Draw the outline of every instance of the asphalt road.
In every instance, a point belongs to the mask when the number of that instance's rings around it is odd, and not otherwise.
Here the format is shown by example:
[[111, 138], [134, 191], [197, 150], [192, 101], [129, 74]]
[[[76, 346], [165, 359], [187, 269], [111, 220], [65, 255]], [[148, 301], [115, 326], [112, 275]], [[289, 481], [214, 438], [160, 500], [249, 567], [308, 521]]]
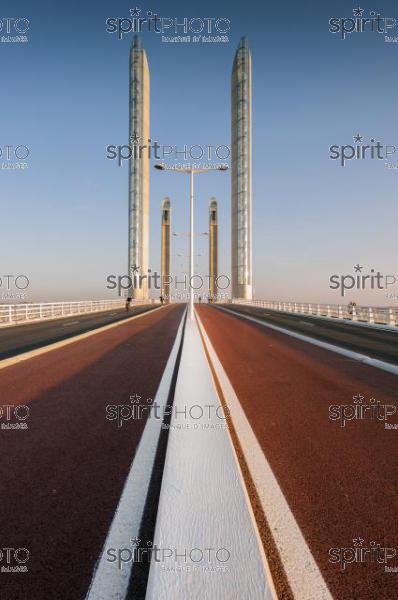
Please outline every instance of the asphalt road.
[[[398, 430], [387, 429], [384, 422], [376, 419], [350, 420], [342, 427], [340, 421], [330, 419], [330, 405], [355, 405], [354, 395], [361, 394], [363, 404], [369, 405], [372, 398], [384, 405], [397, 405], [397, 376], [272, 330], [232, 314], [202, 305], [198, 309], [201, 319], [294, 516], [335, 600], [392, 600], [397, 597], [397, 572], [385, 572], [386, 563], [370, 562], [368, 553], [366, 561], [356, 560], [343, 567], [330, 561], [330, 549], [337, 555], [346, 549], [350, 560], [355, 549], [354, 540], [362, 539], [362, 547], [369, 549], [372, 541], [384, 548], [396, 549], [397, 556], [387, 564], [398, 569], [398, 463], [396, 457]], [[274, 575], [280, 598], [290, 598], [288, 590], [284, 588], [284, 578], [274, 569]], [[262, 515], [253, 504], [260, 530], [266, 529]], [[396, 413], [387, 423], [397, 426], [398, 417]]]
[[394, 364], [398, 364], [398, 327], [396, 332], [385, 329], [375, 328], [342, 322], [336, 319], [330, 319], [287, 313], [283, 313], [272, 311], [258, 307], [254, 307], [239, 305], [224, 305], [225, 308], [237, 314], [242, 313], [262, 320], [269, 323], [325, 342], [334, 344], [353, 351]]
[[[128, 404], [133, 393], [141, 396], [141, 404], [154, 397], [174, 341], [184, 308], [180, 305], [173, 305], [110, 329], [0, 370], [0, 395], [3, 405], [28, 405], [30, 413], [26, 421], [28, 429], [0, 429], [0, 516], [1, 548], [26, 548], [30, 554], [27, 573], [0, 573], [1, 598], [5, 600], [83, 600], [89, 587], [95, 563], [99, 557], [127, 475], [145, 424], [145, 419], [130, 420], [118, 429], [116, 421], [106, 419], [106, 405]], [[7, 423], [4, 414], [0, 423]]]
[[0, 360], [11, 357], [15, 355], [35, 349], [39, 347], [63, 340], [78, 334], [86, 332], [111, 323], [119, 321], [140, 313], [157, 308], [157, 305], [150, 304], [132, 307], [128, 313], [124, 309], [117, 309], [99, 313], [74, 315], [65, 318], [46, 321], [42, 321], [34, 323], [0, 328]]

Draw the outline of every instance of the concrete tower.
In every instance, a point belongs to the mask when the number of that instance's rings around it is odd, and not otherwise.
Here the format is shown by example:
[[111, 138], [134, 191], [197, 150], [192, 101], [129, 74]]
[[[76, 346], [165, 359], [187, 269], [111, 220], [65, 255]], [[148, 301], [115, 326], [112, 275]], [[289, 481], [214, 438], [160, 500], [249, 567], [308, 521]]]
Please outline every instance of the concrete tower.
[[149, 72], [147, 58], [139, 37], [135, 36], [131, 47], [130, 60], [129, 130], [130, 138], [130, 145], [134, 145], [132, 157], [129, 163], [129, 233], [128, 272], [131, 277], [136, 279], [129, 296], [135, 299], [148, 299], [148, 281], [146, 277], [139, 280], [139, 275], [146, 276], [148, 272], [149, 260], [149, 156], [146, 147], [141, 151], [140, 146], [148, 145], [149, 135], [149, 103], [150, 95]]
[[161, 211], [161, 294], [167, 304], [170, 300], [170, 260], [171, 256], [170, 247], [171, 207], [170, 200], [167, 196], [162, 202]]
[[216, 198], [212, 197], [210, 200], [209, 209], [209, 271], [210, 293], [209, 302], [217, 302], [217, 289], [218, 267], [218, 211]]
[[232, 158], [231, 173], [231, 236], [232, 298], [252, 299], [252, 104], [251, 55], [246, 38], [242, 38], [237, 49], [233, 65], [231, 83], [231, 124], [232, 132], [231, 139]]

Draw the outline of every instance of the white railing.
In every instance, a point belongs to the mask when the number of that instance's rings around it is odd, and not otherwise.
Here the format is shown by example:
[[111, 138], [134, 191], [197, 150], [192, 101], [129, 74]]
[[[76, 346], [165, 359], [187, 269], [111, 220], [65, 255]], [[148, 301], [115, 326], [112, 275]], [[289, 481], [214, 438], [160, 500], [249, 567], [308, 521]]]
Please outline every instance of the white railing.
[[[117, 300], [104, 300], [40, 303], [0, 304], [0, 325], [12, 325], [18, 323], [66, 317], [70, 316], [104, 311], [121, 308], [125, 306], [125, 299], [119, 299]], [[131, 304], [135, 305], [148, 303], [152, 301], [145, 302], [141, 301], [133, 300]]]
[[359, 322], [374, 324], [382, 324], [392, 326], [398, 326], [398, 307], [379, 307], [350, 305], [303, 303], [255, 300], [233, 299], [231, 303], [256, 306], [282, 312], [286, 312], [324, 317], [343, 319]]

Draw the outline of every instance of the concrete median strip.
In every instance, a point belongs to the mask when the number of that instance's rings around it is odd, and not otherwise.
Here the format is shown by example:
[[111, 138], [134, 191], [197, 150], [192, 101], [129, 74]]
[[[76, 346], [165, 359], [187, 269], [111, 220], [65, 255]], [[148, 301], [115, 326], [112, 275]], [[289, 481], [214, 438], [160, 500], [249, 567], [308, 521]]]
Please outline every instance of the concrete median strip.
[[283, 494], [277, 481], [236, 395], [229, 379], [208, 337], [201, 321], [199, 322], [206, 348], [231, 417], [246, 462], [260, 502], [276, 545], [289, 584], [294, 597], [300, 600], [334, 600], [328, 588]]
[[153, 313], [164, 308], [163, 306], [162, 306], [133, 316], [122, 320], [99, 327], [87, 332], [75, 335], [64, 340], [46, 345], [39, 348], [10, 357], [0, 361], [0, 370], [23, 361], [28, 360], [37, 356], [79, 341], [113, 328], [127, 323], [133, 320]]
[[272, 583], [267, 576], [266, 560], [243, 479], [226, 424], [225, 418], [197, 326], [196, 321], [187, 321], [170, 425], [169, 437], [153, 546], [157, 549], [157, 557], [152, 557], [146, 595], [147, 600], [171, 599], [176, 600], [205, 600], [243, 598], [254, 600], [271, 600], [276, 598]]
[[369, 357], [364, 354], [349, 350], [336, 345], [321, 341], [311, 337], [291, 331], [285, 328], [267, 323], [258, 318], [247, 315], [243, 313], [238, 313], [217, 305], [217, 309], [221, 310], [227, 313], [227, 314], [246, 319], [278, 332], [288, 335], [301, 341], [303, 341], [319, 347], [326, 350], [336, 353], [369, 366], [380, 369], [398, 376], [398, 366], [392, 364], [381, 360]]
[[[131, 540], [138, 537], [145, 507], [162, 424], [162, 420], [157, 418], [148, 418], [137, 451], [135, 455], [117, 508], [100, 557], [96, 567], [86, 600], [123, 600], [127, 596], [133, 562], [123, 562], [123, 568], [119, 569], [117, 563], [109, 560], [108, 550], [115, 549], [131, 548]], [[163, 410], [166, 406], [174, 370], [182, 338], [185, 315], [185, 311], [179, 326], [176, 338], [154, 400], [154, 405]]]

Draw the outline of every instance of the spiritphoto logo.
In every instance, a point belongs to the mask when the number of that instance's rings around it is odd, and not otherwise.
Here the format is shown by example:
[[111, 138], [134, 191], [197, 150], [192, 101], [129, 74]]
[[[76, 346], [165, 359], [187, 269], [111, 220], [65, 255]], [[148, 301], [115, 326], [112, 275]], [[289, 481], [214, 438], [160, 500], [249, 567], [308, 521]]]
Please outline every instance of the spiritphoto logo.
[[[180, 277], [176, 275], [161, 276], [157, 271], [149, 269], [146, 274], [140, 274], [140, 268], [135, 265], [131, 267], [132, 273], [129, 275], [118, 275], [112, 274], [107, 276], [107, 289], [113, 290], [117, 289], [119, 297], [126, 291], [131, 292], [136, 289], [141, 289], [145, 280], [149, 290], [161, 290], [163, 286], [167, 286], [173, 289], [186, 292], [188, 290], [197, 292], [201, 291], [202, 294], [209, 294], [211, 289], [210, 285], [213, 277], [209, 275], [202, 276], [197, 274], [189, 277], [185, 274]], [[227, 275], [221, 274], [215, 278], [215, 284], [218, 290], [224, 290], [230, 287], [230, 279]]]
[[[172, 160], [173, 161], [181, 161], [176, 164], [171, 162], [170, 168], [191, 168], [192, 161], [206, 161], [200, 165], [206, 164], [208, 168], [217, 168], [227, 165], [226, 161], [230, 158], [231, 152], [229, 146], [223, 144], [215, 146], [210, 144], [194, 144], [192, 145], [184, 144], [180, 146], [159, 144], [157, 141], [150, 138], [141, 143], [140, 137], [135, 133], [130, 138], [130, 143], [123, 145], [108, 145], [106, 148], [106, 157], [110, 160], [116, 160], [119, 167], [126, 161], [136, 160], [147, 156], [149, 160], [154, 159], [158, 161]], [[203, 166], [194, 168], [206, 168]], [[164, 162], [162, 166], [166, 166]]]
[[[329, 146], [329, 158], [333, 160], [338, 161], [341, 167], [345, 167], [347, 163], [351, 161], [376, 160], [387, 160], [397, 151], [398, 146], [384, 144], [372, 137], [367, 143], [361, 134], [358, 133], [353, 136], [354, 144], [338, 145], [337, 144]], [[389, 163], [385, 163], [386, 168], [392, 168]]]
[[397, 407], [393, 404], [384, 404], [372, 397], [367, 403], [364, 396], [358, 393], [352, 397], [353, 403], [347, 404], [329, 406], [329, 420], [338, 422], [341, 428], [345, 427], [347, 422], [354, 421], [372, 421], [384, 423], [384, 429], [398, 429], [398, 424], [387, 423], [388, 419], [397, 412]]
[[[342, 40], [346, 40], [347, 37], [353, 34], [370, 33], [375, 33], [380, 35], [395, 32], [397, 28], [397, 20], [392, 17], [386, 17], [374, 10], [366, 11], [359, 6], [353, 9], [353, 13], [352, 17], [343, 18], [337, 17], [333, 17], [329, 19], [329, 31], [334, 34], [338, 34]], [[384, 35], [384, 42], [398, 41], [394, 39], [386, 39], [392, 36]]]
[[371, 268], [369, 273], [362, 273], [364, 267], [358, 263], [358, 264], [353, 267], [354, 271], [354, 275], [350, 274], [343, 275], [339, 274], [334, 274], [329, 277], [329, 287], [333, 290], [338, 290], [341, 296], [344, 297], [347, 291], [356, 290], [388, 290], [388, 288], [395, 285], [398, 281], [398, 275], [385, 275], [379, 271], [377, 271], [373, 268]]
[[29, 407], [25, 405], [11, 405], [5, 404], [0, 407], [0, 430], [24, 430], [28, 429], [27, 421], [29, 417]]
[[28, 549], [22, 547], [18, 548], [10, 547], [4, 547], [0, 549], [0, 573], [25, 573], [28, 571], [27, 564], [29, 557], [29, 553]]
[[125, 422], [132, 421], [141, 420], [149, 418], [164, 421], [173, 416], [173, 425], [171, 426], [167, 423], [162, 423], [162, 429], [222, 429], [226, 427], [226, 420], [229, 416], [229, 411], [225, 412], [220, 404], [188, 405], [176, 406], [172, 404], [160, 405], [151, 398], [144, 398], [137, 394], [132, 394], [129, 399], [129, 403], [106, 406], [106, 419], [116, 423], [117, 428], [121, 428]]
[[24, 169], [28, 168], [28, 164], [27, 160], [30, 154], [30, 150], [28, 146], [21, 144], [15, 146], [13, 145], [6, 144], [4, 145], [0, 145], [0, 170], [13, 170]]
[[29, 19], [22, 17], [0, 17], [0, 43], [24, 43], [28, 42], [28, 38], [26, 34], [30, 27], [30, 23]]
[[347, 565], [358, 564], [376, 564], [385, 565], [385, 572], [390, 568], [386, 566], [389, 561], [396, 557], [396, 548], [384, 547], [380, 544], [372, 540], [367, 547], [364, 539], [359, 537], [353, 540], [353, 544], [351, 547], [341, 548], [329, 548], [329, 562], [331, 563], [340, 565], [340, 570], [345, 571]]
[[106, 20], [106, 31], [110, 34], [117, 34], [117, 39], [122, 40], [125, 35], [146, 32], [161, 34], [161, 42], [204, 43], [225, 43], [230, 40], [226, 34], [230, 31], [231, 25], [229, 19], [224, 17], [163, 17], [156, 13], [149, 10], [141, 15], [142, 10], [138, 7], [130, 9], [130, 17], [108, 17]]
[[158, 546], [151, 541], [144, 543], [138, 538], [131, 538], [131, 547], [108, 548], [106, 553], [108, 562], [117, 564], [119, 570], [123, 570], [123, 565], [131, 563], [151, 563], [149, 562], [161, 563], [162, 570], [173, 572], [183, 572], [194, 573], [199, 571], [211, 573], [220, 572], [226, 572], [228, 568], [227, 564], [232, 553], [226, 548], [200, 547], [162, 547]]
[[26, 290], [30, 284], [29, 278], [25, 275], [21, 274], [16, 275], [12, 274], [5, 274], [0, 276], [0, 300], [23, 300], [27, 299], [27, 294]]

